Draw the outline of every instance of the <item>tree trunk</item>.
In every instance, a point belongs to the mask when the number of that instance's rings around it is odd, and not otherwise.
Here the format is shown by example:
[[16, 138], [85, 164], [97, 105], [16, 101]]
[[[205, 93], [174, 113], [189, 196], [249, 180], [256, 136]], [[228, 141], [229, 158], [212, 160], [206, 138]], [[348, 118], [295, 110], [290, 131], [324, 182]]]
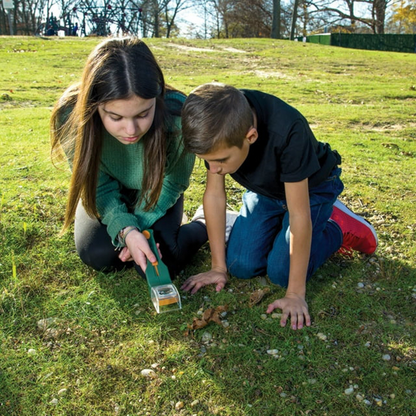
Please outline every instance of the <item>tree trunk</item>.
[[297, 16], [297, 11], [299, 0], [295, 0], [294, 3], [294, 7], [292, 17], [291, 29], [290, 36], [290, 40], [294, 40], [294, 35], [296, 26]]
[[387, 1], [385, 0], [374, 0], [374, 4], [375, 18], [375, 30], [377, 34], [384, 34], [385, 18], [386, 11], [387, 5]]
[[271, 38], [276, 39], [280, 39], [281, 35], [280, 36], [281, 30], [281, 1], [279, 0], [273, 0], [273, 12], [272, 25]]

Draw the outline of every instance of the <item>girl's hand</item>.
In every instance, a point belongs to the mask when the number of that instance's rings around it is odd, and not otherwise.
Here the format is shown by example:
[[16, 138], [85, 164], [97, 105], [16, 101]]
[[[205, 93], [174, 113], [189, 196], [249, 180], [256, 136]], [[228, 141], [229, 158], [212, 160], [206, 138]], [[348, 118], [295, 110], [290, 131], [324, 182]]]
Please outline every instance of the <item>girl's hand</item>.
[[304, 325], [309, 326], [311, 325], [311, 321], [310, 316], [308, 310], [308, 306], [304, 298], [294, 293], [287, 293], [285, 297], [277, 300], [270, 304], [269, 304], [266, 312], [270, 313], [277, 308], [282, 310], [282, 317], [280, 323], [283, 328], [286, 324], [287, 320], [290, 316], [291, 326], [293, 330], [302, 329]]
[[190, 291], [192, 295], [197, 292], [201, 288], [210, 284], [216, 285], [216, 290], [217, 292], [221, 291], [224, 287], [228, 280], [226, 271], [218, 269], [219, 270], [213, 269], [212, 270], [189, 277], [180, 288], [185, 291]]
[[157, 261], [155, 254], [151, 251], [150, 247], [146, 238], [142, 233], [137, 230], [133, 230], [127, 235], [126, 240], [126, 246], [121, 251], [119, 256], [120, 260], [124, 262], [133, 260], [136, 264], [140, 266], [144, 273], [147, 266], [147, 259], [152, 263]]
[[126, 246], [122, 248], [119, 254], [119, 257], [121, 261], [126, 262], [133, 261], [133, 257], [131, 255], [129, 250], [127, 246]]
[[[134, 260], [130, 253], [130, 252], [127, 246], [126, 246], [121, 249], [119, 256], [120, 260], [124, 262], [132, 261]], [[159, 243], [156, 244], [158, 251], [159, 257], [162, 258], [162, 255], [160, 251], [159, 244]]]

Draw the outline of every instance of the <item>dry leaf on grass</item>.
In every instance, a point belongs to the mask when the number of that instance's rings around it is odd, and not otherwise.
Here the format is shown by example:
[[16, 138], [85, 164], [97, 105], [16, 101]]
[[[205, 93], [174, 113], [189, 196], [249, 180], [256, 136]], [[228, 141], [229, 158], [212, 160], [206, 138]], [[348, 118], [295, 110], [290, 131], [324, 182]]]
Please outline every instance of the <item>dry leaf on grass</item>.
[[251, 307], [255, 305], [261, 301], [266, 293], [270, 292], [270, 288], [267, 288], [267, 287], [263, 289], [259, 289], [251, 294], [250, 297], [249, 302], [249, 306]]
[[202, 328], [209, 324], [210, 322], [214, 322], [220, 325], [222, 324], [220, 318], [220, 314], [227, 310], [227, 305], [222, 305], [215, 308], [209, 308], [205, 310], [203, 314], [201, 319], [197, 318], [193, 319], [192, 325], [188, 325], [188, 329], [193, 330], [201, 329]]

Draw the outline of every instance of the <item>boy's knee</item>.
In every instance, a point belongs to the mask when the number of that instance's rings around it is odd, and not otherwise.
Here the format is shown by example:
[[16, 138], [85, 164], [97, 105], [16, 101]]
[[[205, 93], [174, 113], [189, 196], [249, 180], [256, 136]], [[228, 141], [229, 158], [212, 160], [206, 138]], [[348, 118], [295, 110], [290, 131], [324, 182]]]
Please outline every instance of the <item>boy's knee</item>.
[[289, 276], [289, 268], [283, 265], [283, 267], [280, 265], [276, 267], [277, 266], [271, 266], [269, 265], [267, 272], [269, 278], [272, 283], [278, 285], [282, 287], [286, 287], [288, 286]]
[[229, 272], [231, 275], [240, 279], [248, 279], [257, 276], [262, 273], [258, 270], [258, 268], [251, 266], [253, 265], [246, 264], [240, 261], [239, 262], [237, 258], [232, 261], [227, 261], [227, 268]]

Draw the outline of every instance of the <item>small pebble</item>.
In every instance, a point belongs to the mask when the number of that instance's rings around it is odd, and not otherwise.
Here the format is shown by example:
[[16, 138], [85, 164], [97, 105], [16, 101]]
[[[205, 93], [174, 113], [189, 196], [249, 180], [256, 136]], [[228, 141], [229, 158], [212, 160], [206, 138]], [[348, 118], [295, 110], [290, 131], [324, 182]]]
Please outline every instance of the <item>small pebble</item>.
[[66, 393], [67, 391], [67, 389], [66, 388], [62, 388], [64, 389], [60, 389], [58, 392], [58, 395], [62, 395]]
[[267, 315], [265, 314], [261, 314], [260, 317], [262, 320], [266, 320], [267, 319]]
[[189, 405], [192, 407], [194, 407], [198, 405], [199, 404], [199, 400], [195, 400]]
[[348, 388], [343, 392], [347, 395], [351, 395], [354, 391], [355, 390], [351, 387], [349, 388]]
[[390, 361], [391, 360], [391, 356], [388, 354], [384, 354], [382, 357], [382, 359], [386, 361]]
[[327, 341], [327, 337], [326, 335], [322, 333], [318, 333], [317, 336], [318, 338], [325, 341], [326, 339]]
[[371, 402], [368, 400], [366, 399], [362, 402], [368, 406], [371, 406]]
[[149, 369], [144, 369], [141, 371], [141, 375], [145, 377], [152, 378], [156, 378], [157, 376], [155, 372], [153, 371], [155, 370]]
[[183, 408], [184, 407], [184, 403], [181, 401], [180, 401], [176, 403], [175, 406], [175, 410], [179, 410]]
[[364, 398], [361, 394], [357, 394], [356, 397], [356, 399], [360, 402], [364, 400]]
[[36, 350], [34, 349], [30, 349], [27, 351], [28, 355], [36, 355]]
[[269, 349], [271, 350], [267, 350], [267, 354], [271, 355], [275, 355], [278, 354], [278, 350], [276, 349]]
[[357, 287], [360, 288], [364, 288], [364, 284], [360, 282], [360, 283], [357, 284]]
[[55, 324], [56, 320], [56, 319], [51, 317], [49, 318], [42, 319], [37, 322], [37, 325], [39, 329], [44, 331], [49, 328], [50, 328], [51, 325]]
[[271, 316], [272, 319], [280, 319], [282, 316], [282, 314], [280, 313], [272, 313]]
[[202, 336], [201, 340], [203, 343], [207, 343], [211, 341], [212, 339], [212, 334], [208, 332], [204, 332]]
[[58, 403], [58, 399], [56, 398], [54, 398], [48, 403], [52, 405], [57, 405]]

